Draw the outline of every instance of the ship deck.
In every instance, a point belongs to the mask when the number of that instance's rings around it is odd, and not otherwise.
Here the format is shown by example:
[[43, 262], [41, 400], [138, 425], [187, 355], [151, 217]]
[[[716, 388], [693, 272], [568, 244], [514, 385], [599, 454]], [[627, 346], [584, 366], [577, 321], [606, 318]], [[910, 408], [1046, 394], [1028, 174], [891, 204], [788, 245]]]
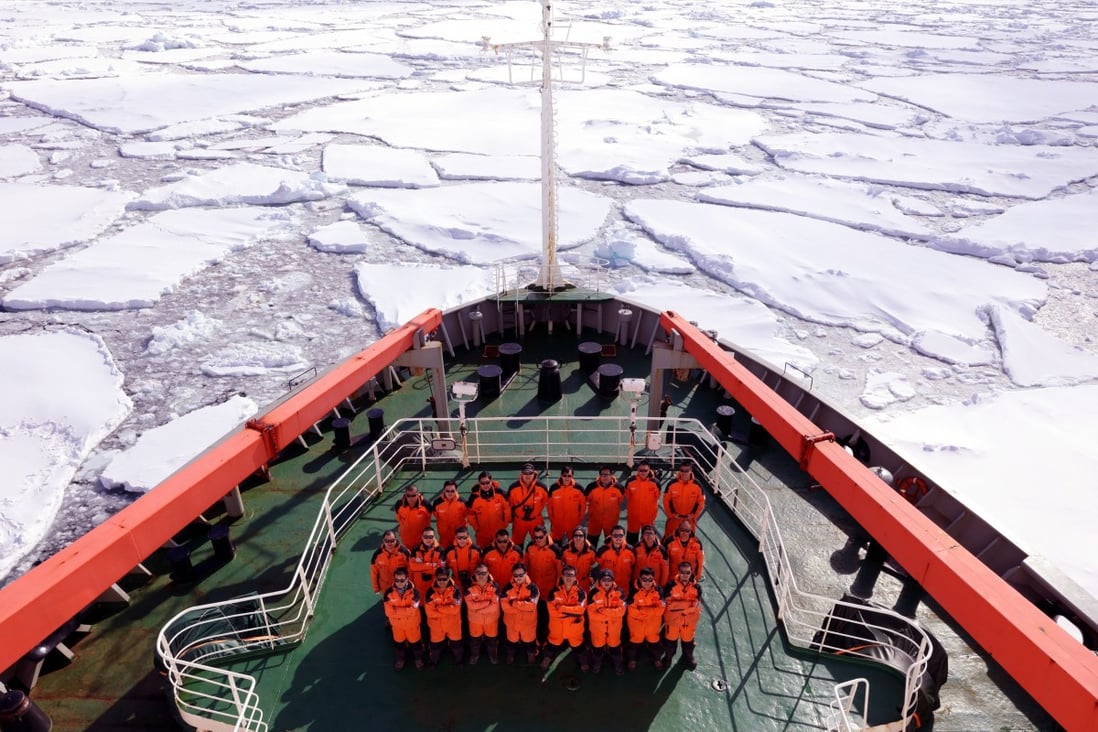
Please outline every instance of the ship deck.
[[[896, 720], [904, 689], [899, 674], [864, 663], [808, 653], [788, 645], [776, 617], [766, 569], [757, 552], [757, 542], [718, 501], [711, 499], [697, 530], [707, 550], [704, 613], [697, 634], [699, 668], [688, 672], [680, 663], [658, 672], [642, 658], [638, 671], [617, 678], [607, 666], [600, 675], [581, 674], [567, 653], [547, 672], [524, 663], [457, 667], [448, 655], [436, 669], [396, 671], [381, 607], [369, 584], [369, 562], [383, 531], [395, 525], [391, 505], [400, 488], [413, 481], [431, 498], [448, 478], [457, 478], [464, 495], [477, 471], [489, 468], [505, 486], [517, 473], [520, 461], [442, 470], [402, 471], [388, 480], [383, 497], [364, 508], [339, 541], [307, 636], [299, 643], [231, 662], [231, 669], [256, 676], [261, 707], [271, 730], [339, 730], [371, 725], [457, 730], [559, 727], [568, 724], [659, 729], [823, 730], [836, 683], [862, 677], [871, 680], [870, 723]], [[162, 551], [147, 563], [152, 577], [131, 577], [129, 606], [99, 606], [84, 620], [95, 623], [91, 633], [73, 643], [78, 662], [45, 674], [32, 694], [61, 730], [174, 729], [178, 726], [161, 677], [152, 664], [156, 633], [173, 614], [193, 605], [287, 588], [328, 487], [370, 444], [364, 409], [381, 407], [387, 417], [431, 417], [428, 376], [411, 374], [398, 389], [360, 405], [351, 426], [356, 440], [349, 450], [334, 450], [331, 431], [309, 437], [309, 447], [290, 450], [271, 469], [271, 480], [244, 487], [245, 518], [232, 520], [215, 507], [207, 515], [208, 522], [228, 524], [238, 552], [232, 561], [217, 560], [206, 537], [207, 525], [197, 521], [179, 541], [190, 547], [195, 580], [174, 581]], [[611, 343], [613, 334], [585, 332], [582, 339], [561, 327], [554, 336], [541, 327], [523, 338], [522, 369], [497, 399], [473, 401], [468, 408], [469, 417], [513, 417], [513, 439], [522, 441], [523, 415], [569, 415], [570, 440], [584, 441], [584, 417], [629, 415], [628, 400], [599, 398], [579, 368], [575, 347], [579, 339]], [[757, 482], [802, 513], [809, 503], [802, 498], [812, 482], [787, 455], [776, 449], [741, 457]], [[696, 380], [671, 383], [672, 415], [711, 423], [724, 393]], [[563, 398], [549, 407], [537, 399], [538, 363], [547, 357], [560, 361]], [[473, 378], [478, 366], [495, 357], [492, 349], [477, 347], [447, 359], [447, 382]], [[618, 346], [613, 358], [627, 377], [648, 377], [648, 360], [642, 351]], [[825, 514], [811, 509], [811, 521], [842, 522], [841, 511], [834, 506]], [[592, 480], [597, 466], [573, 460], [580, 483]], [[810, 548], [825, 562], [843, 545]], [[736, 429], [747, 430], [747, 416], [738, 411]], [[748, 448], [727, 442], [734, 456]], [[829, 500], [816, 494], [812, 503]]]

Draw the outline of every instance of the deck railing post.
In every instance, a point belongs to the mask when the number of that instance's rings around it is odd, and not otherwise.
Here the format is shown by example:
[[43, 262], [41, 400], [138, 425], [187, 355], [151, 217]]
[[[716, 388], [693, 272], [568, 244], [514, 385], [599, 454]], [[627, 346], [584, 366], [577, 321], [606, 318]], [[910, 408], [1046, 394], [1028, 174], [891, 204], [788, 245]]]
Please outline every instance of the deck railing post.
[[314, 615], [315, 610], [312, 595], [309, 586], [307, 578], [304, 573], [303, 567], [299, 563], [298, 570], [298, 580], [301, 585], [304, 602], [309, 616]]

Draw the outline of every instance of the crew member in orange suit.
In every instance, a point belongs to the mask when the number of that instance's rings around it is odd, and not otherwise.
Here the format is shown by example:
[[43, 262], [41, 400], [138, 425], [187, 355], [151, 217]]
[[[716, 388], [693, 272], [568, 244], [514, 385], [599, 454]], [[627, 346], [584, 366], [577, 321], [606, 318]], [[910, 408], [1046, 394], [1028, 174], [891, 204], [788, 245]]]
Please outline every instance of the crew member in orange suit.
[[570, 533], [584, 521], [587, 509], [587, 499], [584, 493], [575, 483], [573, 467], [567, 466], [562, 468], [560, 478], [549, 488], [548, 513], [550, 524], [550, 533], [554, 541], [559, 544], [565, 542]]
[[620, 587], [628, 587], [632, 581], [634, 568], [636, 561], [636, 554], [632, 547], [625, 543], [625, 529], [620, 526], [615, 526], [610, 531], [610, 542], [596, 551], [596, 560], [599, 570], [609, 570], [614, 578], [616, 585]]
[[429, 526], [421, 533], [421, 540], [412, 551], [409, 568], [413, 583], [421, 597], [425, 597], [427, 591], [431, 586], [435, 578], [436, 570], [445, 564], [442, 548], [438, 545], [436, 531]]
[[547, 670], [555, 659], [561, 652], [566, 642], [579, 657], [583, 652], [582, 647], [584, 639], [586, 593], [578, 584], [576, 567], [564, 566], [561, 571], [560, 583], [547, 596], [546, 604], [549, 618], [547, 642], [544, 648], [540, 664], [543, 670]]
[[445, 548], [454, 545], [454, 536], [457, 529], [465, 527], [467, 523], [468, 506], [458, 495], [457, 483], [452, 480], [448, 480], [444, 483], [441, 495], [433, 503], [431, 509], [435, 517], [440, 544]]
[[664, 533], [665, 540], [674, 534], [677, 527], [683, 520], [689, 520], [692, 525], [696, 525], [697, 521], [705, 506], [705, 497], [700, 485], [693, 479], [693, 467], [688, 463], [682, 463], [679, 467], [676, 475], [667, 486], [663, 498], [663, 505], [667, 520]]
[[395, 506], [395, 510], [401, 542], [407, 549], [411, 550], [419, 543], [423, 530], [430, 526], [431, 520], [430, 508], [424, 501], [416, 486], [412, 485], [407, 487], [402, 497]]
[[482, 560], [482, 554], [479, 548], [473, 545], [467, 527], [457, 528], [454, 539], [454, 543], [445, 553], [445, 563], [454, 573], [457, 578], [460, 587], [467, 588], [473, 578], [473, 570]]
[[[605, 655], [609, 655], [615, 671], [619, 675], [624, 673], [622, 649], [621, 645], [623, 620], [625, 613], [625, 603], [624, 594], [614, 581], [614, 575], [608, 570], [600, 570], [594, 588], [588, 598], [587, 612], [591, 651], [590, 657], [591, 661], [590, 670], [594, 673], [599, 673]], [[581, 664], [581, 670], [586, 671], [585, 666]]]
[[646, 525], [655, 525], [658, 514], [661, 489], [648, 462], [642, 461], [637, 465], [636, 474], [627, 481], [624, 489], [627, 519], [627, 543], [637, 545], [641, 528]]
[[505, 655], [506, 664], [514, 663], [516, 652], [520, 647], [526, 651], [527, 662], [533, 664], [536, 660], [536, 631], [537, 605], [539, 601], [539, 591], [528, 575], [525, 565], [520, 562], [513, 567], [510, 582], [501, 592], [501, 609], [508, 642]]
[[500, 529], [497, 533], [493, 546], [483, 554], [483, 561], [487, 565], [494, 580], [502, 586], [509, 581], [513, 567], [522, 560], [522, 556], [517, 546], [512, 542], [506, 529]]
[[468, 519], [476, 534], [476, 542], [483, 552], [490, 549], [498, 531], [507, 528], [511, 521], [511, 513], [507, 498], [489, 472], [485, 471], [481, 473], [468, 501]]
[[583, 527], [578, 527], [572, 532], [571, 539], [562, 549], [562, 564], [576, 567], [578, 584], [585, 592], [589, 592], [592, 580], [592, 572], [595, 561], [595, 551], [587, 540], [586, 532]]
[[469, 638], [470, 664], [475, 665], [480, 658], [482, 646], [486, 645], [489, 661], [493, 664], [498, 663], [498, 637], [500, 617], [500, 587], [492, 578], [487, 565], [481, 564], [474, 569], [473, 581], [466, 590], [465, 601]]
[[399, 671], [405, 666], [408, 650], [412, 652], [416, 669], [421, 671], [424, 667], [421, 626], [420, 595], [411, 584], [406, 568], [397, 568], [394, 572], [393, 585], [385, 590], [383, 604], [385, 614], [389, 622], [393, 637], [395, 649], [395, 659], [394, 668]]
[[653, 570], [656, 586], [661, 588], [670, 580], [668, 557], [666, 549], [661, 542], [654, 526], [646, 524], [641, 531], [641, 540], [634, 548], [636, 559], [633, 572], [633, 581], [634, 585], [642, 570], [646, 568]]
[[523, 559], [531, 579], [538, 587], [542, 597], [546, 596], [555, 588], [559, 581], [561, 566], [560, 550], [557, 545], [552, 543], [544, 526], [537, 526], [531, 534], [531, 542], [526, 548]]
[[696, 669], [697, 665], [694, 654], [696, 628], [701, 615], [701, 588], [697, 583], [693, 575], [693, 570], [688, 562], [682, 562], [677, 569], [677, 576], [664, 588], [664, 598], [666, 605], [664, 615], [663, 663], [668, 666], [674, 657], [677, 642], [681, 641], [683, 663], [691, 670]]
[[642, 644], [647, 645], [650, 657], [656, 669], [663, 669], [661, 638], [661, 632], [665, 604], [663, 600], [660, 587], [656, 583], [655, 574], [651, 568], [645, 567], [640, 572], [627, 608], [627, 623], [629, 634], [629, 643], [626, 649], [626, 668], [630, 671], [636, 670], [638, 653]]
[[457, 665], [462, 666], [464, 654], [461, 629], [462, 621], [461, 612], [462, 594], [460, 589], [453, 580], [451, 572], [447, 567], [440, 567], [436, 572], [435, 581], [426, 594], [425, 609], [430, 636], [429, 662], [433, 666], [437, 666], [444, 648], [448, 644]]
[[700, 541], [695, 535], [691, 521], [684, 520], [678, 527], [673, 537], [668, 538], [665, 545], [670, 567], [678, 567], [683, 561], [690, 564], [696, 581], [702, 579], [704, 563], [704, 550]]
[[371, 576], [373, 589], [375, 593], [379, 594], [393, 585], [394, 571], [401, 568], [407, 570], [411, 556], [409, 551], [399, 544], [396, 532], [389, 529], [383, 533], [381, 546], [375, 551], [371, 561]]
[[600, 467], [598, 478], [587, 486], [585, 490], [588, 503], [588, 540], [597, 548], [601, 536], [608, 535], [612, 527], [618, 524], [624, 494], [618, 484], [610, 466]]
[[[538, 586], [540, 597], [545, 598], [557, 586], [560, 576], [561, 564], [559, 547], [552, 543], [544, 526], [539, 525], [531, 533], [531, 542], [526, 548], [523, 560], [531, 580]], [[543, 643], [548, 633], [549, 616], [546, 603], [542, 602], [538, 606], [537, 640]]]
[[536, 526], [544, 523], [544, 512], [548, 499], [548, 488], [537, 478], [537, 472], [532, 463], [526, 463], [522, 467], [518, 480], [511, 484], [507, 492], [507, 498], [510, 506], [512, 519], [512, 537], [516, 544], [523, 545], [527, 536]]

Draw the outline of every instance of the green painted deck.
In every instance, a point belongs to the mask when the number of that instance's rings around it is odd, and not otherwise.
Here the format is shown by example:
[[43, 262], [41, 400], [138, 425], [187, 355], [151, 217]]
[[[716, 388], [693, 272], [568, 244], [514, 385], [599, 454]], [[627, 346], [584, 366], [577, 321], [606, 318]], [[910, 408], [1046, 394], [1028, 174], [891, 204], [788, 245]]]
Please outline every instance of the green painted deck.
[[[689, 672], [679, 663], [660, 673], [642, 655], [638, 671], [617, 678], [607, 664], [600, 675], [580, 674], [570, 654], [563, 654], [547, 673], [525, 663], [456, 667], [448, 654], [437, 669], [396, 671], [382, 610], [370, 586], [369, 563], [383, 530], [393, 527], [392, 496], [408, 482], [415, 482], [428, 497], [436, 495], [445, 479], [456, 477], [465, 495], [474, 474], [487, 467], [505, 485], [517, 474], [518, 464], [473, 465], [464, 472], [403, 473], [386, 487], [386, 497], [366, 509], [340, 542], [322, 592], [313, 625], [302, 644], [233, 662], [232, 669], [258, 675], [261, 704], [271, 730], [417, 729], [464, 730], [544, 729], [569, 725], [606, 729], [822, 730], [835, 683], [865, 676], [873, 683], [871, 721], [895, 720], [903, 691], [902, 680], [891, 672], [833, 658], [821, 658], [789, 649], [775, 618], [765, 571], [755, 552], [755, 541], [713, 497], [698, 529], [706, 550], [704, 611], [697, 638], [698, 669]], [[238, 554], [230, 563], [216, 562], [202, 526], [193, 526], [189, 539], [198, 580], [173, 583], [162, 555], [149, 561], [152, 578], [129, 585], [134, 598], [129, 606], [101, 609], [93, 632], [74, 644], [79, 661], [44, 675], [32, 697], [53, 717], [56, 730], [175, 729], [174, 715], [152, 663], [156, 632], [173, 614], [192, 605], [287, 587], [325, 490], [368, 443], [360, 441], [347, 452], [334, 452], [328, 432], [272, 466], [272, 481], [245, 490], [246, 518], [229, 523]], [[585, 332], [581, 339], [561, 327], [550, 337], [541, 326], [523, 340], [522, 370], [497, 400], [469, 405], [468, 416], [513, 416], [514, 440], [522, 439], [523, 417], [553, 413], [581, 416], [629, 414], [629, 403], [621, 397], [609, 402], [597, 396], [578, 369], [576, 345], [579, 340], [611, 341], [612, 335]], [[382, 407], [388, 424], [400, 416], [430, 417], [427, 376], [414, 376], [375, 404], [360, 404], [351, 431], [358, 438], [367, 431], [365, 407]], [[672, 385], [673, 414], [711, 422], [722, 393], [690, 383]], [[768, 449], [749, 468], [765, 486], [802, 488], [810, 482], [787, 457]], [[551, 357], [560, 361], [564, 399], [548, 407], [536, 399], [539, 361]], [[472, 378], [485, 350], [460, 351], [448, 366], [448, 381]], [[650, 376], [643, 352], [618, 346], [614, 361], [623, 366], [625, 378]], [[577, 481], [592, 480], [597, 466], [576, 460]], [[582, 443], [582, 422], [575, 422], [571, 438]], [[208, 515], [212, 521], [226, 520], [215, 511]], [[827, 555], [840, 547], [820, 548]]]

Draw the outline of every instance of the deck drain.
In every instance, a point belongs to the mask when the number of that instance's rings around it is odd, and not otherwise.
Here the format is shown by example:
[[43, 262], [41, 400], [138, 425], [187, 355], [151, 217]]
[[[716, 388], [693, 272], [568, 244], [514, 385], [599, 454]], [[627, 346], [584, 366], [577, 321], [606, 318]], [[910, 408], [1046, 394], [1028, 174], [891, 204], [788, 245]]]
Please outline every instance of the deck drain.
[[728, 690], [729, 686], [727, 682], [723, 679], [717, 678], [718, 679], [713, 679], [710, 685], [713, 690], [717, 692], [724, 692]]

